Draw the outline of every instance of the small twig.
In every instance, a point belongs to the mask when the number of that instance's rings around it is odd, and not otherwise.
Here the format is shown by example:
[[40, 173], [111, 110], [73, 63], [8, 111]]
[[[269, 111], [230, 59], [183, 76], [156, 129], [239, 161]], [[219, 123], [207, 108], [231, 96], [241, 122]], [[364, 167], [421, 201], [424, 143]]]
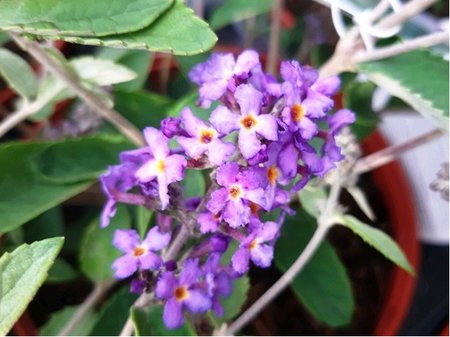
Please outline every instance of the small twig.
[[204, 0], [194, 0], [192, 6], [196, 15], [201, 18], [203, 18], [204, 14], [204, 9], [205, 3], [204, 5]]
[[229, 326], [224, 335], [233, 335], [252, 320], [268, 304], [278, 296], [294, 279], [297, 275], [305, 266], [316, 251], [325, 237], [329, 229], [333, 224], [333, 213], [336, 208], [343, 180], [338, 176], [331, 186], [330, 192], [327, 199], [325, 206], [318, 220], [318, 226], [312, 237], [305, 248], [293, 264], [273, 286], [268, 290], [248, 309], [235, 321]]
[[358, 160], [352, 170], [353, 174], [361, 174], [372, 170], [390, 162], [394, 160], [401, 154], [409, 150], [424, 144], [442, 135], [443, 131], [439, 129], [435, 129], [435, 130], [409, 140], [404, 143], [398, 145], [394, 145], [381, 150], [374, 153], [363, 158]]
[[255, 31], [256, 19], [254, 16], [245, 20], [245, 26], [244, 45], [244, 49], [248, 49], [253, 47], [253, 43], [255, 36]]
[[22, 108], [10, 114], [1, 122], [0, 127], [0, 138], [4, 135], [9, 131], [25, 120], [32, 115], [36, 113], [44, 107], [48, 102], [40, 101], [35, 101], [31, 103], [26, 103]]
[[75, 313], [68, 322], [62, 329], [57, 336], [68, 336], [73, 330], [81, 321], [85, 316], [98, 302], [111, 288], [116, 283], [115, 279], [101, 283], [97, 284], [91, 293], [79, 307]]
[[354, 64], [378, 60], [402, 54], [416, 49], [425, 48], [444, 43], [448, 42], [449, 36], [448, 32], [443, 31], [431, 34], [421, 37], [394, 44], [390, 46], [376, 49], [372, 51], [368, 52], [357, 53], [353, 59]]
[[90, 91], [84, 88], [81, 83], [65, 70], [64, 67], [51, 58], [37, 42], [30, 41], [16, 33], [10, 32], [10, 34], [13, 39], [21, 48], [25, 50], [46, 68], [50, 72], [55, 76], [65, 82], [66, 85], [71, 89], [95, 112], [110, 122], [122, 133], [126, 136], [138, 146], [143, 146], [144, 142], [143, 138], [139, 130], [127, 120], [120, 115], [119, 113], [105, 105], [103, 101]]
[[420, 13], [438, 1], [436, 0], [413, 0], [406, 2], [403, 6], [400, 11], [392, 13], [378, 23], [377, 26], [383, 28], [390, 28], [398, 25], [403, 23], [410, 18]]
[[281, 20], [283, 5], [283, 0], [273, 0], [271, 12], [272, 22], [270, 29], [270, 34], [268, 52], [267, 64], [266, 69], [268, 73], [275, 75], [277, 72], [277, 64], [278, 56], [279, 44], [281, 29]]

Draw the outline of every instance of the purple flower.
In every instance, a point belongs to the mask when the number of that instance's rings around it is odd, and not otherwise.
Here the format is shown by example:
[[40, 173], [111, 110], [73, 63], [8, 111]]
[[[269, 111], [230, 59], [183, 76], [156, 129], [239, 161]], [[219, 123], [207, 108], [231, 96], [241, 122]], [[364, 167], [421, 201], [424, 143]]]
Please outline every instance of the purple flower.
[[165, 136], [169, 138], [173, 138], [175, 136], [180, 135], [184, 132], [183, 131], [180, 126], [181, 122], [182, 121], [178, 118], [174, 117], [168, 117], [164, 119], [160, 122], [161, 127], [161, 131]]
[[269, 267], [273, 258], [273, 244], [270, 243], [277, 237], [279, 231], [279, 227], [277, 223], [273, 222], [268, 222], [264, 223], [260, 223], [244, 240], [242, 240], [238, 249], [232, 257], [232, 267], [237, 273], [242, 274], [246, 272], [249, 268], [249, 263], [250, 259], [258, 266], [264, 268]]
[[166, 300], [163, 315], [163, 320], [166, 326], [170, 329], [174, 329], [181, 326], [184, 322], [183, 310], [187, 308], [193, 313], [203, 313], [211, 308], [211, 300], [201, 283], [201, 278], [203, 274], [198, 264], [198, 259], [188, 259], [185, 262], [178, 278], [177, 278], [173, 272], [166, 272], [162, 274], [157, 283], [156, 288], [156, 296], [162, 300]]
[[144, 136], [153, 157], [143, 164], [136, 173], [136, 177], [140, 183], [147, 183], [156, 179], [158, 183], [158, 189], [163, 211], [169, 203], [168, 186], [170, 183], [182, 180], [184, 175], [184, 169], [187, 163], [185, 157], [175, 154], [171, 156], [168, 144], [168, 138], [155, 128], [151, 127], [144, 128]]
[[261, 150], [261, 142], [258, 138], [258, 135], [268, 140], [276, 141], [278, 138], [277, 129], [278, 131], [278, 125], [274, 116], [267, 114], [260, 114], [263, 95], [251, 85], [247, 84], [242, 84], [236, 90], [235, 97], [240, 107], [241, 115], [235, 114], [225, 108], [217, 109], [211, 114], [210, 121], [217, 130], [224, 134], [228, 134], [235, 130], [239, 130], [239, 148], [244, 157], [248, 159], [256, 155]]
[[250, 50], [246, 50], [238, 56], [236, 63], [233, 54], [219, 54], [215, 53], [206, 61], [194, 67], [189, 74], [190, 80], [200, 86], [200, 105], [206, 108], [210, 106], [211, 102], [222, 97], [227, 90], [234, 92], [237, 80], [246, 79], [251, 69], [259, 63], [259, 55], [254, 51]]
[[197, 221], [199, 225], [200, 232], [204, 234], [209, 232], [213, 232], [217, 231], [219, 225], [221, 220], [221, 216], [218, 214], [213, 214], [210, 212], [205, 212], [200, 214], [199, 215]]
[[208, 126], [201, 120], [193, 115], [191, 110], [186, 107], [181, 111], [181, 120], [183, 123], [185, 129], [190, 137], [178, 136], [177, 141], [183, 148], [188, 155], [194, 159], [198, 159], [205, 153], [207, 153], [210, 162], [215, 165], [220, 165], [226, 161], [234, 151], [234, 145], [228, 142], [224, 142], [219, 139], [219, 133], [213, 128]]
[[213, 192], [207, 204], [208, 210], [214, 214], [221, 213], [222, 219], [228, 223], [231, 227], [235, 228], [239, 226], [244, 225], [249, 222], [251, 211], [249, 205], [249, 201], [266, 208], [266, 200], [264, 195], [264, 191], [260, 186], [259, 178], [257, 173], [251, 170], [240, 172], [238, 163], [228, 163], [218, 167], [216, 179], [219, 185], [224, 187]]
[[157, 270], [162, 264], [162, 259], [155, 252], [167, 246], [170, 240], [170, 233], [162, 234], [157, 227], [153, 227], [148, 233], [143, 241], [140, 240], [138, 233], [134, 230], [116, 230], [114, 234], [113, 243], [120, 250], [126, 254], [113, 262], [114, 275], [118, 278], [125, 278], [131, 275], [139, 269], [144, 270]]

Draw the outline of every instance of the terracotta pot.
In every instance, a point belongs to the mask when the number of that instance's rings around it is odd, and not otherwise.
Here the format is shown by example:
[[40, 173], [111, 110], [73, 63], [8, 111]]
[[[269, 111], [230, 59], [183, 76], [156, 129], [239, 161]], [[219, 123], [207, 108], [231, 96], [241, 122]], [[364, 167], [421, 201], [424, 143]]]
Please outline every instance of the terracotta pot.
[[[399, 162], [395, 161], [373, 170], [372, 177], [375, 183], [379, 188], [387, 205], [393, 238], [399, 245], [403, 251], [417, 274], [419, 273], [420, 259], [420, 246], [417, 235], [417, 221], [412, 193], [407, 179]], [[399, 331], [409, 311], [412, 301], [416, 284], [416, 277], [409, 274], [399, 267], [395, 266], [388, 281], [389, 286], [383, 303], [385, 303], [377, 324], [373, 332], [374, 335], [396, 335]], [[380, 150], [388, 146], [388, 144], [380, 132], [376, 131], [365, 139], [361, 145], [366, 155]]]

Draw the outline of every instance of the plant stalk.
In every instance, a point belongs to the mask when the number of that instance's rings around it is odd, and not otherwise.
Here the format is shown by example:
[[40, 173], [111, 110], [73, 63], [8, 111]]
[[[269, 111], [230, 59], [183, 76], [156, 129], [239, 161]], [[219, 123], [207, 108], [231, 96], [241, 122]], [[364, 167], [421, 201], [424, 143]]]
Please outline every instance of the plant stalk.
[[91, 109], [114, 125], [117, 129], [131, 140], [135, 144], [139, 146], [143, 146], [144, 142], [143, 138], [139, 130], [117, 112], [109, 107], [93, 93], [82, 86], [80, 82], [70, 74], [58, 63], [49, 56], [37, 42], [30, 41], [16, 33], [10, 32], [10, 34], [13, 39], [22, 49], [27, 51], [32, 56], [50, 72], [55, 76], [65, 82], [65, 84], [77, 94]]
[[283, 0], [273, 0], [272, 5], [271, 13], [272, 19], [272, 23], [270, 28], [270, 32], [267, 63], [266, 69], [268, 73], [275, 75], [277, 72], [277, 64], [278, 56], [279, 44], [281, 29], [281, 20], [283, 5]]

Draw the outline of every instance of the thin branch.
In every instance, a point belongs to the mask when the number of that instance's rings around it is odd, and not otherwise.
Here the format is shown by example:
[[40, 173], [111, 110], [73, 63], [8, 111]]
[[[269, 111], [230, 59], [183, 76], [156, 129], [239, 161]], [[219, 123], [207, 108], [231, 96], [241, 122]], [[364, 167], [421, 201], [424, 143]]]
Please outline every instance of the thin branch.
[[400, 11], [391, 14], [379, 22], [377, 25], [382, 28], [390, 28], [403, 23], [412, 17], [420, 13], [438, 1], [436, 0], [412, 0], [405, 3], [402, 7]]
[[267, 64], [266, 69], [268, 73], [275, 75], [277, 71], [277, 64], [278, 56], [279, 44], [281, 29], [281, 20], [283, 5], [283, 0], [273, 0], [271, 12], [272, 22], [270, 29], [270, 34], [268, 52]]
[[353, 59], [353, 63], [360, 63], [378, 60], [390, 57], [408, 52], [416, 49], [425, 48], [444, 43], [448, 42], [449, 38], [449, 33], [444, 31], [431, 34], [421, 37], [394, 44], [388, 47], [378, 48], [374, 50], [369, 52], [357, 53]]
[[73, 330], [81, 321], [85, 316], [98, 302], [115, 284], [116, 282], [115, 280], [111, 280], [106, 282], [97, 284], [91, 293], [79, 307], [75, 313], [68, 322], [62, 329], [57, 336], [68, 336]]
[[81, 83], [65, 70], [64, 67], [51, 58], [37, 42], [30, 41], [11, 31], [10, 34], [13, 39], [21, 48], [25, 50], [46, 68], [50, 72], [55, 76], [65, 82], [66, 85], [71, 89], [95, 112], [110, 122], [122, 133], [138, 146], [144, 145], [143, 137], [138, 129], [114, 110], [105, 105], [106, 104], [93, 93], [82, 86]]
[[435, 130], [411, 139], [402, 144], [396, 145], [391, 146], [376, 152], [363, 158], [358, 160], [352, 170], [353, 174], [361, 174], [372, 170], [388, 163], [394, 160], [401, 154], [409, 150], [424, 144], [433, 140], [443, 135], [443, 131], [439, 129], [435, 129]]
[[44, 107], [48, 102], [36, 101], [31, 103], [27, 103], [20, 109], [10, 114], [1, 122], [0, 127], [0, 138], [4, 135], [9, 131], [25, 120], [32, 115], [36, 113]]
[[192, 4], [192, 6], [196, 15], [201, 18], [205, 17], [204, 16], [204, 6], [205, 8], [204, 0], [194, 0]]

